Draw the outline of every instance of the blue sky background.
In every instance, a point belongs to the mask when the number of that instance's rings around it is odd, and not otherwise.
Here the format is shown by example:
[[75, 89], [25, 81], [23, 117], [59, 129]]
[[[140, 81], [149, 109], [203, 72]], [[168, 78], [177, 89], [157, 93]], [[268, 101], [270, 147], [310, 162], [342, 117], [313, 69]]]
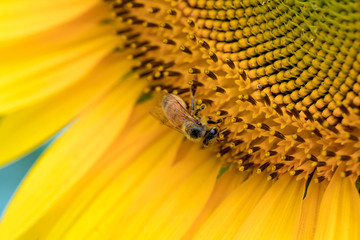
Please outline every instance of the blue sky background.
[[9, 201], [24, 178], [36, 161], [47, 148], [59, 137], [67, 130], [70, 125], [70, 123], [61, 130], [54, 136], [49, 140], [36, 149], [24, 156], [15, 161], [10, 164], [0, 168], [0, 219]]
[[8, 202], [28, 171], [32, 167], [34, 163], [42, 153], [46, 149], [50, 143], [49, 141], [25, 156], [14, 162], [0, 169], [0, 216], [1, 216]]

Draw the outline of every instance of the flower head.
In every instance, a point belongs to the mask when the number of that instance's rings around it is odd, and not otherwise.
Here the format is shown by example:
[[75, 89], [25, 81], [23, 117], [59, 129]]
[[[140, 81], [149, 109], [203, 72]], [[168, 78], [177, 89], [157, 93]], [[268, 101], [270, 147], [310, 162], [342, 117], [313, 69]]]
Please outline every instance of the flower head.
[[[14, 53], [4, 65], [5, 80], [0, 89], [4, 94], [0, 99], [0, 111], [6, 116], [3, 122], [4, 138], [29, 116], [36, 116], [36, 121], [25, 123], [22, 130], [4, 144], [3, 162], [29, 150], [74, 118], [73, 125], [44, 155], [20, 189], [5, 215], [0, 234], [21, 238], [80, 239], [92, 237], [106, 239], [161, 238], [234, 239], [323, 239], [356, 238], [360, 214], [360, 199], [354, 183], [360, 174], [360, 117], [360, 74], [359, 4], [330, 1], [157, 1], [91, 1], [86, 4], [59, 2], [60, 7], [70, 18], [64, 18], [54, 3], [45, 6], [59, 18], [42, 23], [45, 14], [33, 18], [34, 28], [22, 30], [6, 27], [16, 23], [10, 16], [3, 25], [9, 34], [2, 40], [6, 49], [14, 49]], [[138, 101], [139, 96], [155, 95], [158, 91], [180, 96], [190, 107], [194, 98], [194, 112], [221, 130], [215, 141], [207, 150], [199, 150], [200, 145], [182, 140], [182, 136], [163, 126], [154, 125], [155, 120], [148, 116], [147, 111], [156, 101]], [[34, 3], [20, 9], [26, 11], [39, 5]], [[8, 12], [14, 11], [18, 7], [8, 4]], [[20, 140], [20, 144], [14, 149], [6, 149]], [[19, 226], [23, 227], [16, 235], [12, 231]], [[36, 132], [41, 123], [46, 123], [44, 128]], [[21, 212], [25, 217], [16, 224]], [[22, 51], [17, 52], [15, 46], [22, 46]], [[17, 62], [24, 55], [28, 60]], [[46, 229], [38, 230], [44, 224]]]
[[356, 36], [356, 12], [353, 4], [291, 1], [229, 1], [175, 1], [170, 3], [128, 2], [111, 2], [117, 24], [117, 32], [124, 41], [120, 48], [127, 52], [127, 57], [135, 62], [133, 69], [139, 72], [139, 78], [149, 80], [149, 91], [162, 90], [180, 95], [190, 102], [189, 85], [195, 85], [198, 90], [196, 95], [197, 105], [204, 103], [208, 106], [202, 113], [211, 119], [218, 120], [226, 130], [221, 134], [218, 146], [218, 157], [241, 171], [248, 170], [260, 172], [271, 168], [269, 178], [275, 178], [288, 172], [306, 180], [313, 172], [317, 181], [330, 180], [338, 165], [346, 161], [342, 174], [354, 178], [359, 177], [358, 134], [359, 118], [359, 56], [360, 43]]

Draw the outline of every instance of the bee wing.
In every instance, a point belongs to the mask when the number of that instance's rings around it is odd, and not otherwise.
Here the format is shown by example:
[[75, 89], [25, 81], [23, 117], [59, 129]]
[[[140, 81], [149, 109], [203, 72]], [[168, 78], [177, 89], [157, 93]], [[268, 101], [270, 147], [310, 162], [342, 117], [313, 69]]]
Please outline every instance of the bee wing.
[[171, 128], [176, 130], [181, 133], [183, 132], [177, 127], [172, 124], [171, 123], [166, 117], [163, 112], [163, 110], [159, 107], [153, 107], [149, 112], [155, 119], [159, 121], [163, 124]]
[[178, 107], [177, 108], [178, 110], [176, 111], [177, 115], [181, 118], [186, 119], [189, 121], [193, 122], [195, 124], [199, 125], [201, 124], [200, 121], [190, 114], [190, 113], [181, 102], [179, 102], [173, 95], [169, 95], [177, 102]]

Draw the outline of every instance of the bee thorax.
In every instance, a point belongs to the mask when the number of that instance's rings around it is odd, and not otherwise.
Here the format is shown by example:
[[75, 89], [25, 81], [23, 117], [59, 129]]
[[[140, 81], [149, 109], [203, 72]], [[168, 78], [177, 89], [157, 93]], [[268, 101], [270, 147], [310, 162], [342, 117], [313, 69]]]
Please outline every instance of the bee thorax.
[[184, 127], [184, 131], [189, 139], [193, 140], [197, 140], [202, 139], [205, 135], [205, 127], [201, 125], [198, 125], [192, 122], [186, 121], [185, 122], [183, 126]]

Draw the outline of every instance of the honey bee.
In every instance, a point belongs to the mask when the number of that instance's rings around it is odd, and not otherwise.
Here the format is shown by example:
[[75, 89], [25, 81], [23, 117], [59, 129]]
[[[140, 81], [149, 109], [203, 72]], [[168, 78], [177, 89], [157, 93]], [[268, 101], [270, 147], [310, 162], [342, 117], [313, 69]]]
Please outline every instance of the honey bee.
[[215, 142], [221, 130], [217, 127], [211, 127], [207, 124], [214, 124], [219, 123], [211, 120], [207, 120], [198, 116], [198, 113], [205, 108], [205, 105], [200, 106], [200, 108], [194, 110], [194, 90], [192, 90], [192, 96], [191, 111], [189, 112], [187, 108], [186, 104], [183, 99], [176, 95], [167, 93], [162, 98], [161, 103], [161, 107], [160, 111], [154, 111], [154, 110], [150, 112], [155, 118], [159, 120], [164, 124], [170, 127], [175, 129], [181, 133], [185, 135], [185, 137], [192, 141], [197, 142], [203, 141], [202, 142], [204, 146], [209, 146]]

